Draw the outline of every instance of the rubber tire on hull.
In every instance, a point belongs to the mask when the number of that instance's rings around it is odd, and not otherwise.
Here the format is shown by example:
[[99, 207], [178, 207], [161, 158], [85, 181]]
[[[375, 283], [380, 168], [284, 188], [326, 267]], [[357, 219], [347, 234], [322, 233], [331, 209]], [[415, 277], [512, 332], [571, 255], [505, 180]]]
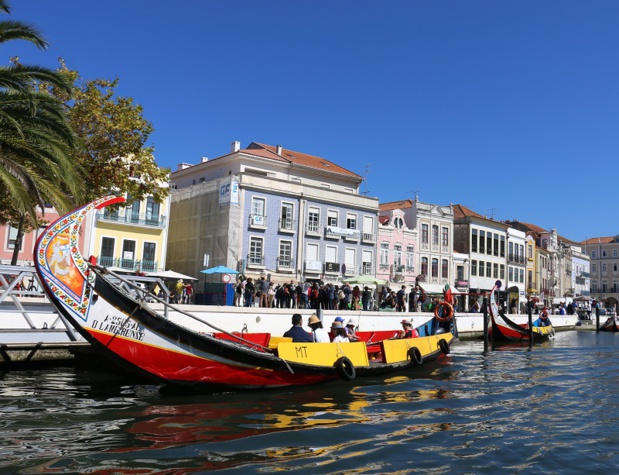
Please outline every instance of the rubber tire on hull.
[[438, 343], [438, 345], [441, 351], [444, 355], [448, 355], [450, 352], [450, 348], [446, 340], [444, 339], [440, 339]]
[[350, 359], [345, 356], [338, 359], [335, 363], [335, 367], [338, 372], [342, 378], [347, 381], [350, 381], [356, 378], [356, 370], [353, 364]]
[[411, 362], [413, 365], [417, 366], [423, 364], [423, 358], [420, 351], [417, 347], [410, 347], [407, 353], [408, 358]]

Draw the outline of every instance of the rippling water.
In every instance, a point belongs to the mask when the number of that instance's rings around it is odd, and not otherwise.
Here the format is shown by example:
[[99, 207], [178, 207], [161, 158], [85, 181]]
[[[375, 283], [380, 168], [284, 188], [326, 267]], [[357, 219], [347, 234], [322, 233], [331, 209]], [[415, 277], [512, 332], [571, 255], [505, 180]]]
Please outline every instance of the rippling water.
[[619, 334], [571, 331], [558, 334], [555, 340], [530, 349], [526, 346], [503, 346], [484, 354], [482, 342], [463, 341], [444, 362], [435, 364], [413, 379], [403, 374], [391, 378], [332, 384], [302, 389], [214, 395], [174, 394], [160, 387], [134, 383], [131, 379], [107, 373], [68, 368], [3, 374], [0, 380], [0, 473], [54, 473], [167, 474], [202, 473], [213, 470], [242, 473], [263, 473], [277, 471], [312, 474], [325, 473], [523, 474], [616, 473], [619, 466], [619, 428], [617, 422]]

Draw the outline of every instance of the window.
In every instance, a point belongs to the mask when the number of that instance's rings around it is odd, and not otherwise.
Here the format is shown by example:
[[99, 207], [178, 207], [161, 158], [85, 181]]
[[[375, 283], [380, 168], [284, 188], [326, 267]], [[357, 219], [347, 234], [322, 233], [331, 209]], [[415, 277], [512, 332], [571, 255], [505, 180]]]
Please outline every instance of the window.
[[136, 241], [132, 240], [123, 240], [123, 247], [121, 259], [121, 263], [120, 267], [124, 269], [133, 269], [135, 256]]
[[308, 211], [308, 218], [307, 231], [315, 233], [319, 232], [320, 226], [320, 212], [319, 208], [310, 207]]
[[499, 279], [504, 279], [505, 277], [505, 268], [504, 264], [501, 264], [499, 268], [500, 270], [500, 274]]
[[602, 258], [606, 258], [607, 257], [607, 253], [606, 250], [602, 250], [601, 252], [601, 256]]
[[256, 237], [251, 237], [250, 240], [249, 248], [248, 265], [257, 266], [263, 266], [263, 242], [262, 238]]
[[597, 251], [593, 250], [595, 251], [592, 251], [591, 256], [592, 259], [597, 259]]
[[528, 258], [532, 259], [533, 255], [533, 246], [531, 245], [527, 245]]
[[346, 275], [354, 275], [358, 273], [356, 270], [356, 249], [352, 248], [345, 248], [345, 253]]
[[289, 230], [293, 230], [294, 223], [293, 216], [293, 212], [294, 208], [292, 203], [282, 203], [281, 207], [280, 224], [280, 229]]
[[508, 258], [509, 260], [513, 260], [514, 258], [514, 244], [511, 242], [509, 242], [508, 247]]
[[606, 263], [602, 263], [601, 266], [601, 271], [602, 273], [606, 273], [607, 271], [607, 267]]
[[251, 208], [251, 214], [255, 216], [261, 216], [261, 217], [265, 216], [266, 202], [267, 201], [263, 198], [256, 197], [252, 197]]
[[449, 275], [448, 268], [449, 268], [447, 259], [443, 259], [442, 261], [442, 265], [441, 274], [442, 278], [447, 279]]
[[156, 243], [145, 242], [143, 248], [141, 268], [141, 271], [146, 272], [154, 272], [157, 270], [155, 261], [156, 257]]
[[402, 218], [400, 217], [396, 217], [393, 221], [394, 226], [396, 229], [400, 229], [403, 228], [404, 222]]
[[498, 279], [498, 267], [499, 267], [497, 263], [494, 263], [493, 266], [493, 278]]
[[325, 251], [325, 262], [332, 263], [337, 263], [338, 261], [338, 250], [336, 246], [326, 246]]
[[101, 243], [101, 249], [99, 259], [99, 264], [105, 267], [109, 267], [114, 265], [114, 254], [115, 238], [103, 237]]
[[371, 216], [363, 216], [363, 239], [367, 241], [373, 241], [375, 233], [374, 228], [374, 218]]
[[479, 267], [478, 272], [479, 277], [484, 277], [485, 273], [484, 275], [485, 265], [485, 261], [479, 261]]
[[490, 262], [486, 262], [486, 277], [492, 277], [492, 263]]
[[421, 240], [423, 244], [428, 244], [429, 242], [429, 233], [428, 235], [429, 229], [428, 224], [422, 224], [421, 227], [422, 234], [421, 236]]
[[488, 232], [487, 231], [486, 237], [487, 235], [487, 242], [486, 251], [488, 255], [492, 255], [492, 233]]
[[390, 244], [382, 242], [380, 246], [380, 263], [381, 267], [386, 268], [389, 266], [389, 245]]
[[494, 244], [493, 251], [494, 256], [499, 256], [499, 235], [496, 233], [494, 233], [493, 238], [494, 236], [494, 241], [493, 246]]
[[619, 256], [618, 256], [619, 252], [617, 249], [613, 249], [612, 252], [612, 256], [616, 258], [617, 256], [618, 258]]
[[363, 275], [372, 274], [373, 272], [373, 255], [372, 251], [367, 250], [363, 250], [362, 253], [362, 273]]
[[449, 245], [449, 228], [447, 227], [442, 227], [441, 241], [441, 245], [445, 247]]
[[484, 254], [485, 252], [485, 231], [480, 231], [479, 236], [479, 253]]
[[160, 204], [156, 202], [153, 197], [148, 197], [146, 204], [146, 224], [159, 224], [160, 208]]
[[286, 241], [282, 240], [279, 244], [279, 248], [278, 263], [277, 261], [278, 268], [292, 268], [292, 241]]
[[478, 233], [477, 229], [472, 229], [471, 240], [471, 252], [477, 252], [478, 250]]
[[437, 258], [433, 258], [432, 261], [432, 277], [436, 278], [437, 276], [438, 278], [438, 260]]
[[514, 268], [510, 266], [508, 269], [508, 281], [510, 281], [510, 282], [514, 280], [513, 278], [513, 274]]
[[472, 276], [476, 276], [477, 274], [477, 260], [471, 260], [471, 274]]
[[427, 257], [423, 257], [421, 260], [421, 274], [427, 276], [428, 274], [428, 259]]
[[594, 264], [591, 264], [591, 269], [592, 273], [596, 273], [597, 271], [597, 266], [594, 262]]
[[402, 245], [400, 244], [395, 244], [394, 247], [394, 260], [393, 262], [395, 271], [399, 271], [402, 263]]
[[[130, 212], [130, 221], [134, 223], [135, 223], [139, 222], [140, 216], [140, 201], [136, 200], [132, 202], [132, 204]], [[131, 198], [130, 194], [127, 198], [129, 201]]]
[[357, 229], [357, 219], [356, 215], [352, 214], [347, 214], [347, 220], [346, 225], [347, 229]]
[[[7, 245], [7, 249], [15, 249], [15, 246], [18, 232], [17, 228], [10, 226], [9, 228], [9, 232]], [[20, 251], [24, 250], [23, 249], [23, 238], [20, 244]]]
[[328, 210], [327, 215], [327, 225], [329, 226], [333, 226], [337, 227], [338, 225], [338, 212], [333, 210]]
[[439, 226], [437, 225], [432, 225], [432, 243], [434, 246], [438, 246], [439, 242]]
[[414, 246], [410, 245], [408, 245], [406, 251], [406, 268], [407, 272], [414, 272]]

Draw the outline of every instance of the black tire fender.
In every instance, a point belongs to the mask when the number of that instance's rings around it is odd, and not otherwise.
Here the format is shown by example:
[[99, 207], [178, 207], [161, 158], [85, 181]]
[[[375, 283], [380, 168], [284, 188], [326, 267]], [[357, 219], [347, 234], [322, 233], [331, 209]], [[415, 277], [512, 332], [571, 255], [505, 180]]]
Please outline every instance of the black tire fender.
[[409, 359], [413, 365], [417, 366], [422, 364], [423, 362], [423, 358], [420, 351], [417, 347], [410, 347], [407, 353], [408, 360]]
[[345, 356], [343, 356], [336, 361], [334, 365], [336, 369], [339, 374], [344, 380], [349, 381], [355, 379], [356, 375], [356, 370], [353, 364], [349, 358]]
[[439, 339], [438, 344], [439, 347], [441, 351], [444, 355], [448, 355], [450, 352], [450, 348], [446, 340], [444, 339]]

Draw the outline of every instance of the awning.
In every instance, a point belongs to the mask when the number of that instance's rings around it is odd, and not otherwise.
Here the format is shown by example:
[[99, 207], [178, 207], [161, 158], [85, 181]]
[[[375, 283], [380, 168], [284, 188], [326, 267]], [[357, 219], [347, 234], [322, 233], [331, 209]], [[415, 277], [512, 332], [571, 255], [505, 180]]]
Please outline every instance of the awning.
[[[444, 283], [443, 285], [439, 284], [419, 283], [418, 285], [424, 290], [426, 294], [443, 294], [444, 287]], [[452, 288], [452, 294], [453, 292], [454, 288], [453, 290]]]

